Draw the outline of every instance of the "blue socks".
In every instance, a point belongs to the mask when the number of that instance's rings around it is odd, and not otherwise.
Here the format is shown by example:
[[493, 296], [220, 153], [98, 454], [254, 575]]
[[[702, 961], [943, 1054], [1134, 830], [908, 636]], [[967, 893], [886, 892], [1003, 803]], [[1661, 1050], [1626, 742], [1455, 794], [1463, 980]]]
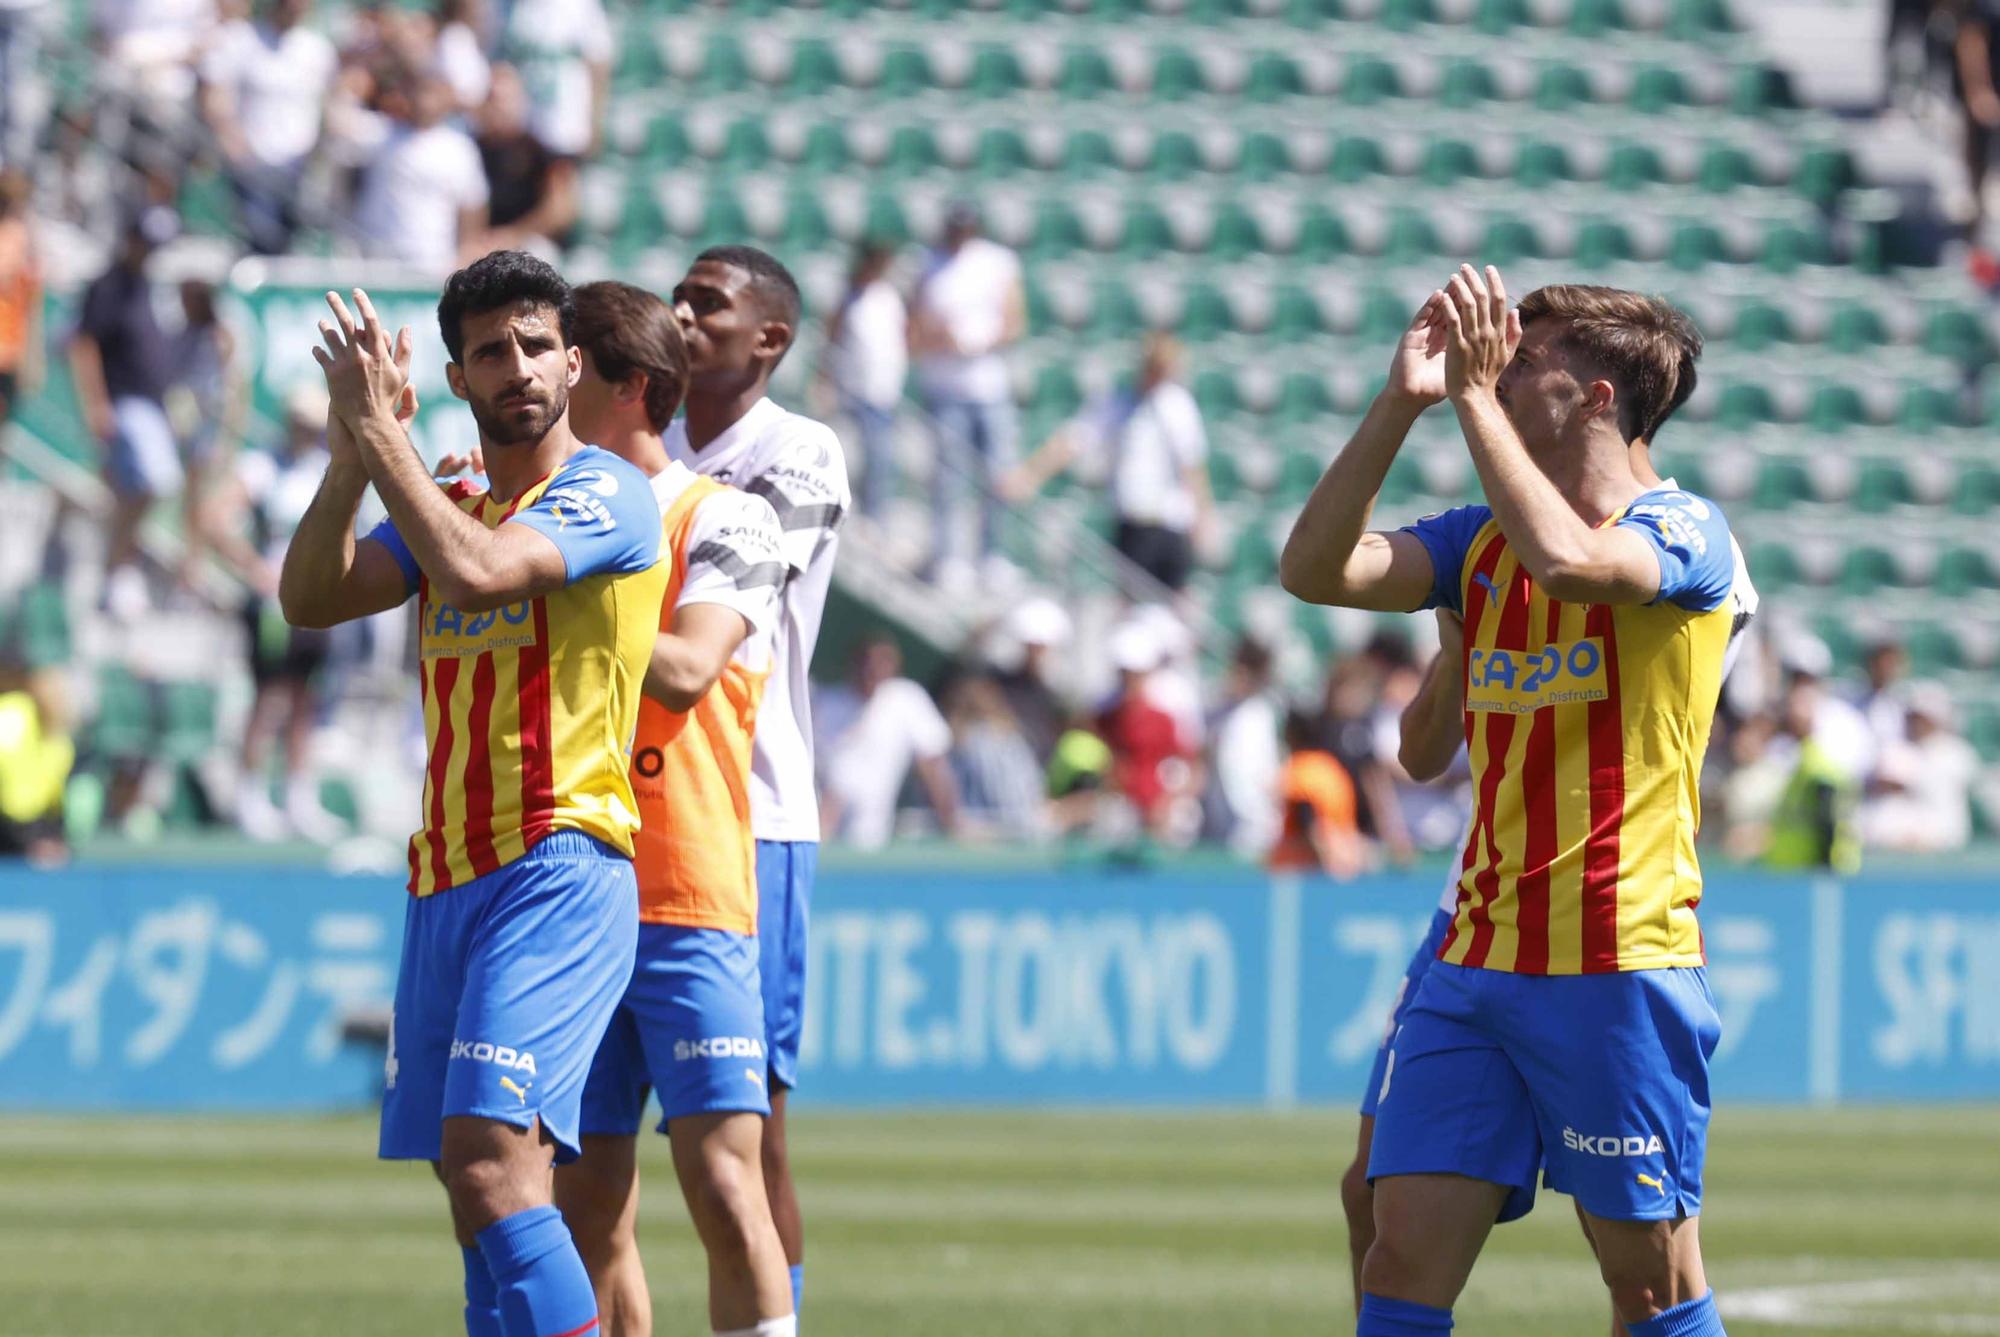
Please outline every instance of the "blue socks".
[[479, 1248], [466, 1248], [462, 1250], [465, 1272], [465, 1299], [464, 1318], [467, 1337], [504, 1337], [500, 1319], [498, 1294], [489, 1268]]
[[[1453, 1328], [1452, 1310], [1364, 1293], [1356, 1327], [1356, 1337], [1428, 1337], [1432, 1334], [1449, 1333]], [[1642, 1337], [1635, 1328], [1632, 1337]]]
[[790, 1281], [794, 1304], [794, 1315], [801, 1313], [804, 1279], [804, 1263], [792, 1264], [789, 1269]]
[[1698, 1299], [1682, 1303], [1648, 1320], [1626, 1325], [1631, 1337], [1727, 1337], [1714, 1303], [1714, 1294], [1712, 1290]]
[[[506, 1337], [582, 1337], [598, 1329], [598, 1308], [591, 1282], [565, 1221], [554, 1206], [542, 1206], [512, 1215], [477, 1233], [479, 1250], [492, 1274], [489, 1284], [499, 1297], [499, 1331]], [[468, 1309], [468, 1331], [475, 1334]]]

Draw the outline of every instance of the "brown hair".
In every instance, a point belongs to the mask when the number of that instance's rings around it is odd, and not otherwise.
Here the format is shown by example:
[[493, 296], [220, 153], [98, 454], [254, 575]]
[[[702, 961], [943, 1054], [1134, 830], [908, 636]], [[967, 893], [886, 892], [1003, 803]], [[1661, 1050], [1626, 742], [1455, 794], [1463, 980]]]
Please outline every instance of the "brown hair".
[[636, 375], [646, 376], [645, 405], [649, 422], [655, 431], [663, 431], [679, 408], [690, 381], [689, 359], [679, 322], [663, 298], [633, 285], [615, 281], [598, 281], [574, 289], [574, 342], [590, 353], [598, 373], [606, 382], [621, 383]]
[[1523, 328], [1545, 318], [1562, 323], [1559, 345], [1590, 361], [1613, 382], [1618, 398], [1618, 426], [1624, 439], [1651, 438], [1694, 391], [1702, 337], [1690, 318], [1663, 299], [1631, 291], [1593, 285], [1548, 285], [1529, 294], [1519, 306]]

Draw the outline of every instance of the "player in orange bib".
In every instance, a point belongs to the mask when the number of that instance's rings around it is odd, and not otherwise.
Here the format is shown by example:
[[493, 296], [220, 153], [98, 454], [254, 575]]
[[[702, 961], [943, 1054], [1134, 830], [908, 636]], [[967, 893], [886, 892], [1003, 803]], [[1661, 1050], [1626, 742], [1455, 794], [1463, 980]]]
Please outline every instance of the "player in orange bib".
[[[1319, 484], [1288, 541], [1281, 569], [1286, 589], [1309, 601], [1385, 610], [1447, 609], [1464, 619], [1460, 680], [1476, 800], [1450, 924], [1393, 1037], [1381, 1082], [1370, 1162], [1376, 1237], [1363, 1262], [1358, 1337], [1410, 1337], [1451, 1331], [1453, 1305], [1494, 1224], [1528, 1212], [1540, 1177], [1577, 1199], [1616, 1312], [1633, 1337], [1719, 1337], [1724, 1332], [1703, 1267], [1698, 1231], [1709, 1102], [1707, 1065], [1720, 1035], [1695, 914], [1703, 886], [1693, 844], [1699, 821], [1698, 779], [1734, 620], [1735, 559], [1728, 524], [1715, 503], [1635, 473], [1632, 448], [1676, 403], [1688, 322], [1661, 300], [1607, 288], [1547, 287], [1511, 310], [1498, 271], [1464, 268], [1426, 304], [1400, 343], [1387, 387]], [[1392, 532], [1364, 533], [1375, 494], [1417, 415], [1449, 399], [1488, 498]]]
[[749, 799], [753, 733], [772, 659], [772, 638], [785, 568], [778, 517], [768, 502], [670, 461], [661, 439], [690, 381], [687, 350], [675, 314], [660, 297], [623, 283], [599, 282], [576, 290], [576, 331], [583, 367], [571, 407], [577, 431], [647, 474], [664, 519], [664, 546], [672, 566], [644, 688], [630, 774], [641, 822], [636, 851], [641, 923], [637, 967], [590, 1069], [581, 1118], [583, 1157], [557, 1171], [556, 1196], [593, 1277], [606, 1337], [646, 1337], [651, 1331], [650, 1299], [636, 1239], [637, 1140], [649, 1088], [658, 1095], [683, 1195], [709, 1258], [709, 1314], [714, 1331], [744, 1337], [788, 1337], [797, 1329], [787, 1262], [765, 1193], [760, 1151], [769, 1106], [757, 928], [758, 906]]

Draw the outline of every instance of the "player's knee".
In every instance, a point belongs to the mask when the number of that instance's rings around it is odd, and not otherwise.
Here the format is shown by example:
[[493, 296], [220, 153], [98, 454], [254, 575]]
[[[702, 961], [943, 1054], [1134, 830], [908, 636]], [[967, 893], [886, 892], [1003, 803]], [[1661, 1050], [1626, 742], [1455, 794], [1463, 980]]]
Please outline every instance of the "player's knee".
[[705, 1232], [715, 1245], [733, 1254], [746, 1256], [757, 1233], [760, 1218], [767, 1217], [768, 1212], [757, 1177], [745, 1161], [732, 1154], [720, 1153], [705, 1157], [693, 1197], [707, 1227]]
[[789, 1163], [788, 1152], [781, 1124], [774, 1121], [766, 1124], [759, 1154], [763, 1174], [766, 1182], [782, 1182], [789, 1174]]
[[479, 1158], [458, 1162], [448, 1161], [443, 1164], [441, 1176], [456, 1216], [467, 1223], [489, 1222], [509, 1214], [509, 1207], [517, 1192], [509, 1166], [497, 1158]]
[[1675, 1288], [1671, 1258], [1665, 1233], [1661, 1232], [1655, 1248], [1652, 1237], [1642, 1241], [1621, 1241], [1618, 1247], [1599, 1247], [1600, 1272], [1616, 1312], [1627, 1320], [1643, 1319], [1668, 1307]]
[[1342, 1178], [1340, 1187], [1342, 1204], [1348, 1227], [1350, 1246], [1358, 1251], [1364, 1250], [1374, 1237], [1374, 1191], [1368, 1180], [1365, 1164], [1357, 1158], [1347, 1169]]

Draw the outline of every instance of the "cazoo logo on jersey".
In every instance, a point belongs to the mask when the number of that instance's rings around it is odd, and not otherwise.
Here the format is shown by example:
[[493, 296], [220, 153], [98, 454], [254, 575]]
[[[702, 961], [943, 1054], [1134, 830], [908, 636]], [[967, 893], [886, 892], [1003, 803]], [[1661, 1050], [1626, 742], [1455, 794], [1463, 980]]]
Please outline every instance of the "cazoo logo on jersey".
[[446, 603], [425, 603], [422, 616], [422, 656], [427, 659], [471, 657], [493, 649], [528, 646], [535, 643], [536, 635], [532, 617], [534, 600], [526, 600], [485, 612], [467, 614]]
[[1549, 644], [1536, 651], [1473, 648], [1467, 658], [1466, 704], [1469, 710], [1513, 714], [1529, 714], [1552, 705], [1606, 700], [1609, 694], [1602, 639], [1593, 637], [1569, 643]]
[[450, 1060], [467, 1059], [530, 1074], [538, 1073], [533, 1053], [486, 1042], [471, 1042], [453, 1039], [449, 1055]]

